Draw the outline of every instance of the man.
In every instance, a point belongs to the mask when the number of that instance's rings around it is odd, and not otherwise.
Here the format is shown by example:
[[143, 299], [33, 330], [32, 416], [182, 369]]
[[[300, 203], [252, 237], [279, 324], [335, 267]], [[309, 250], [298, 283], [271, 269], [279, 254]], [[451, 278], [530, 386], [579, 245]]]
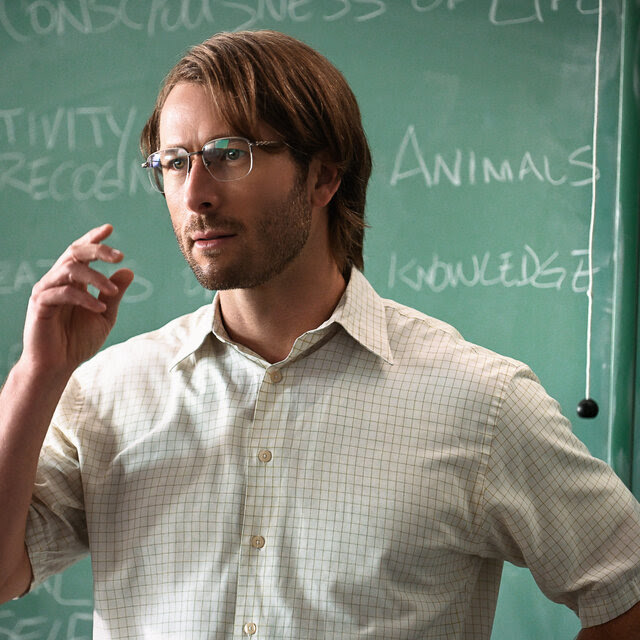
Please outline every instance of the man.
[[[640, 638], [640, 507], [605, 463], [591, 458], [526, 366], [465, 342], [450, 326], [376, 295], [361, 274], [365, 195], [371, 161], [355, 98], [337, 70], [312, 49], [280, 33], [218, 34], [187, 54], [169, 74], [141, 138], [152, 183], [164, 193], [179, 246], [203, 287], [218, 290], [214, 303], [153, 332], [95, 354], [115, 322], [118, 305], [134, 274], [123, 268], [107, 279], [89, 266], [93, 260], [117, 264], [123, 255], [103, 243], [113, 229], [105, 224], [73, 243], [33, 291], [26, 319], [23, 354], [6, 381], [0, 407], [0, 498], [4, 522], [0, 543], [0, 594], [14, 598], [90, 550], [95, 577], [95, 638], [489, 638], [503, 559], [528, 566], [546, 595], [580, 614], [583, 639]], [[96, 299], [86, 290], [89, 284], [100, 290]]]

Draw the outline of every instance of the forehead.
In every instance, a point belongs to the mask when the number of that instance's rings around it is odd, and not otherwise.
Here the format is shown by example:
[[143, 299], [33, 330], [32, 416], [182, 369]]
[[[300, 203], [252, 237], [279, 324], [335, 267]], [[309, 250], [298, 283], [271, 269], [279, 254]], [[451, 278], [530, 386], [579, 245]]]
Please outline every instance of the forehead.
[[220, 127], [224, 124], [215, 106], [202, 86], [191, 83], [180, 83], [171, 89], [160, 112], [160, 120], [159, 129], [161, 146], [172, 144], [185, 143], [199, 136], [200, 132], [207, 129], [221, 131]]
[[160, 112], [159, 131], [161, 146], [196, 143], [204, 136], [204, 142], [219, 135], [226, 135], [230, 133], [228, 124], [221, 115], [204, 87], [194, 83], [180, 83], [171, 89]]
[[175, 85], [168, 94], [161, 110], [159, 124], [160, 147], [177, 146], [193, 146], [195, 150], [211, 139], [231, 135], [238, 135], [252, 139], [262, 139], [274, 134], [272, 129], [260, 121], [253, 123], [247, 121], [241, 112], [224, 117], [220, 108], [203, 85], [189, 82], [182, 82]]

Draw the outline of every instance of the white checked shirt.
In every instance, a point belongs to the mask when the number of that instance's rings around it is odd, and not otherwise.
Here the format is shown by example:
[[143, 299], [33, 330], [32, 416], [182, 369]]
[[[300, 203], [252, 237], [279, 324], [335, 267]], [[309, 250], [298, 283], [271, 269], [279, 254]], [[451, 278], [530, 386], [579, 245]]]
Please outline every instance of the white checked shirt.
[[76, 372], [58, 408], [43, 452], [28, 529], [28, 545], [37, 583], [90, 549], [95, 579], [94, 638], [259, 639], [489, 639], [503, 559], [529, 566], [546, 595], [575, 609], [586, 626], [618, 616], [640, 599], [640, 507], [605, 464], [590, 457], [526, 366], [465, 342], [450, 326], [378, 296], [359, 272], [354, 271], [343, 299], [328, 322], [298, 339], [287, 359], [273, 366], [227, 338], [214, 303], [163, 328], [106, 350]]

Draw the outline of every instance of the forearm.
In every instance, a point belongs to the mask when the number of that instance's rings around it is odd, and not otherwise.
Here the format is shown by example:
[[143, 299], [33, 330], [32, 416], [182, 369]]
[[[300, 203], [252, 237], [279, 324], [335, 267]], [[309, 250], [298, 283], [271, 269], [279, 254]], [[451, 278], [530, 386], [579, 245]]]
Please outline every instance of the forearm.
[[6, 593], [10, 597], [17, 595], [9, 582], [17, 576], [24, 578], [24, 543], [26, 522], [35, 478], [39, 454], [51, 419], [69, 376], [38, 374], [33, 368], [21, 361], [11, 371], [0, 394], [0, 511], [2, 518], [0, 529], [0, 597]]
[[[122, 253], [102, 243], [113, 232], [110, 224], [93, 229], [71, 244], [50, 270], [33, 288], [28, 307], [23, 338], [23, 354], [11, 372], [0, 394], [0, 513], [2, 517], [0, 528], [0, 598], [12, 597], [28, 578], [30, 565], [24, 549], [26, 522], [41, 448], [51, 419], [66, 385], [75, 368], [95, 354], [104, 342], [115, 323], [120, 302], [134, 275], [129, 269], [120, 269], [109, 278], [89, 266], [94, 260], [114, 264], [124, 259]], [[97, 298], [88, 291], [92, 286], [99, 291]]]

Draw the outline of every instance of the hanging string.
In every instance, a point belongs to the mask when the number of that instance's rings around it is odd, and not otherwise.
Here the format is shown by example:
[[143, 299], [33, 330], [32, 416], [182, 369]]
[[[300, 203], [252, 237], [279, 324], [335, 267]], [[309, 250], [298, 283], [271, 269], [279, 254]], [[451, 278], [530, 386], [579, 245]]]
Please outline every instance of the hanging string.
[[588, 245], [588, 281], [587, 298], [588, 302], [587, 313], [586, 373], [585, 378], [585, 398], [578, 404], [577, 411], [579, 416], [587, 418], [595, 417], [598, 412], [598, 406], [591, 396], [591, 375], [592, 341], [593, 297], [593, 280], [594, 274], [593, 255], [594, 233], [596, 216], [597, 142], [597, 136], [599, 120], [600, 68], [603, 16], [603, 0], [599, 0], [597, 40], [596, 45], [595, 66], [594, 101], [593, 130], [592, 135], [592, 181], [591, 210]]

